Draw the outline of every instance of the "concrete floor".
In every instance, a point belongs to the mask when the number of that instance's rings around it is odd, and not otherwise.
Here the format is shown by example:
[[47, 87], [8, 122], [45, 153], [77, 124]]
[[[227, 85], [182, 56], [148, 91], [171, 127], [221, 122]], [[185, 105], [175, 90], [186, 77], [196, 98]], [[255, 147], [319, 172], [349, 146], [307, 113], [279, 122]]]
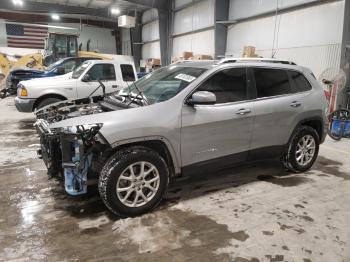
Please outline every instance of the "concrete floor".
[[323, 261], [327, 262], [350, 261], [350, 141], [345, 139], [340, 142], [336, 142], [329, 139], [322, 145], [317, 162], [312, 170], [306, 173], [295, 175], [288, 175], [278, 166], [269, 164], [238, 168], [218, 174], [201, 174], [188, 178], [183, 178], [173, 182], [163, 203], [153, 212], [137, 218], [119, 219], [108, 212], [95, 191], [84, 197], [78, 198], [71, 198], [65, 195], [62, 186], [56, 180], [48, 180], [43, 162], [37, 159], [35, 151], [38, 145], [38, 140], [32, 127], [33, 115], [18, 113], [14, 107], [12, 99], [0, 100], [0, 261], [27, 261], [170, 261], [293, 261]]

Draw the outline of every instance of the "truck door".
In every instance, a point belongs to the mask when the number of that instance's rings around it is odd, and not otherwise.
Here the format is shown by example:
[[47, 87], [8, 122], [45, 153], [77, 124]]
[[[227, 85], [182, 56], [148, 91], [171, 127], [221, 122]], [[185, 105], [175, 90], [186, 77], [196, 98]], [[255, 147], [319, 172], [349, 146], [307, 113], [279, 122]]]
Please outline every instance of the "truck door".
[[[111, 93], [117, 90], [117, 83], [116, 72], [114, 64], [106, 63], [100, 63], [92, 66], [81, 78], [81, 82], [77, 84], [77, 88], [78, 98], [88, 97], [99, 85], [98, 80], [100, 80], [105, 85], [106, 89], [106, 93]], [[102, 87], [95, 92], [93, 96], [102, 95]]]

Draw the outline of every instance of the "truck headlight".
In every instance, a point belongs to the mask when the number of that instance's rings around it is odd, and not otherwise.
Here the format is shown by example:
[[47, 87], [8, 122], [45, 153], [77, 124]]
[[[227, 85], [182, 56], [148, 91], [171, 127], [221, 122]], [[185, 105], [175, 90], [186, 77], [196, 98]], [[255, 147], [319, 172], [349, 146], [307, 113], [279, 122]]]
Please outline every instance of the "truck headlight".
[[21, 84], [18, 84], [18, 94], [17, 92], [18, 96], [24, 97], [27, 97], [28, 95], [27, 89]]

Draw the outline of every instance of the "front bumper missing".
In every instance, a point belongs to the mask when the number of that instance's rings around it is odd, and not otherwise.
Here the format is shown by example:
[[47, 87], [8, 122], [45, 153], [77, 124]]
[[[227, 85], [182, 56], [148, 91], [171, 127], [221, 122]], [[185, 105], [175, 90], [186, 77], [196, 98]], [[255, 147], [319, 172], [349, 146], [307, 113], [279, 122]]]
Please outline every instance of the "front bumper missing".
[[49, 176], [60, 177], [64, 179], [65, 189], [68, 194], [75, 196], [87, 193], [87, 185], [88, 173], [92, 163], [92, 152], [86, 152], [84, 144], [79, 134], [61, 130], [59, 131], [55, 130], [51, 130], [45, 120], [38, 120], [35, 124], [38, 133], [40, 137], [41, 148], [37, 152], [39, 158], [42, 158], [47, 167]]

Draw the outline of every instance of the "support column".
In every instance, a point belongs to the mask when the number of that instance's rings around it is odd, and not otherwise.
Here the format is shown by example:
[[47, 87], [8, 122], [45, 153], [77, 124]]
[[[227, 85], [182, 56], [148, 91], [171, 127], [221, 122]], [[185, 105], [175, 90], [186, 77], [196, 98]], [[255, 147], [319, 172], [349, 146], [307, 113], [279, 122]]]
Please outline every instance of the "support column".
[[350, 82], [350, 0], [345, 0], [344, 7], [344, 14], [343, 31], [341, 49], [341, 53], [340, 68], [341, 68], [346, 72], [347, 80], [346, 88], [344, 88], [342, 93], [338, 94], [337, 104], [342, 106], [344, 107], [346, 106], [347, 92], [349, 90]]
[[214, 16], [215, 30], [215, 58], [221, 58], [225, 55], [227, 44], [227, 25], [225, 24], [219, 24], [215, 22], [218, 21], [227, 21], [229, 18], [229, 5], [230, 1], [228, 0], [216, 0], [215, 3], [215, 12]]
[[139, 44], [142, 42], [142, 13], [138, 12], [136, 12], [136, 23], [135, 28], [132, 28], [130, 37], [132, 56], [133, 54], [135, 66], [137, 71], [139, 71], [140, 67], [141, 53], [142, 49], [142, 45]]
[[171, 49], [172, 43], [171, 32], [171, 28], [172, 18], [171, 20], [172, 14], [172, 1], [170, 0], [162, 0], [167, 3], [167, 8], [157, 9], [158, 11], [159, 27], [160, 49], [161, 59], [161, 66], [165, 66], [170, 64], [171, 56]]

